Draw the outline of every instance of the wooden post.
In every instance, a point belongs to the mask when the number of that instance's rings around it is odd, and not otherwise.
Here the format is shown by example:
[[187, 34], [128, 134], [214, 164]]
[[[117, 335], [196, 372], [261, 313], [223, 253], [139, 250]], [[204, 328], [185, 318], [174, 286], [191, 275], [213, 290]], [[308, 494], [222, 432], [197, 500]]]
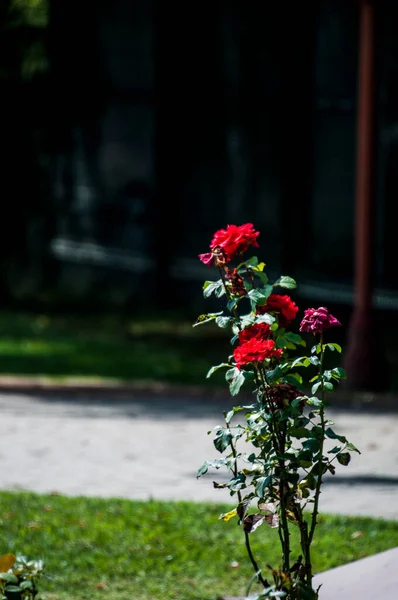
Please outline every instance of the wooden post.
[[347, 373], [347, 385], [348, 389], [373, 390], [378, 383], [375, 374], [375, 359], [379, 357], [380, 349], [376, 348], [375, 333], [372, 311], [372, 302], [374, 269], [375, 205], [376, 201], [375, 182], [376, 165], [375, 160], [376, 153], [375, 124], [375, 94], [376, 90], [375, 79], [375, 10], [372, 0], [361, 0], [359, 22], [359, 46], [357, 126], [356, 196], [355, 201], [355, 252], [354, 309], [349, 329], [347, 351], [345, 358], [345, 366]]

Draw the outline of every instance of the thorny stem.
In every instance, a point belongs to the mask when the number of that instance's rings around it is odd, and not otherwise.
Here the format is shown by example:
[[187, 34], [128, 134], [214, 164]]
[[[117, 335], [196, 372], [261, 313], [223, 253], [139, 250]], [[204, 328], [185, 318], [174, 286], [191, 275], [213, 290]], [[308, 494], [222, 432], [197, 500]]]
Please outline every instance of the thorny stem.
[[[225, 282], [225, 273], [224, 269], [219, 266], [218, 268], [220, 273], [220, 275], [225, 293], [228, 299], [229, 300], [233, 299], [229, 289]], [[240, 331], [242, 329], [241, 324], [239, 319], [239, 315], [236, 307], [235, 305], [232, 312], [237, 322]]]
[[[286, 512], [287, 511], [286, 498], [285, 462], [283, 458], [278, 458], [279, 467], [281, 472], [279, 479], [279, 494], [281, 518], [278, 529], [283, 551], [284, 559], [284, 572], [290, 572], [290, 536]], [[275, 413], [271, 402], [269, 402], [269, 408], [272, 416], [271, 425], [271, 435], [273, 439], [273, 444], [276, 451], [279, 455], [283, 455], [285, 450], [285, 444], [286, 440], [285, 431], [281, 433], [278, 430], [277, 424], [275, 421]], [[269, 400], [266, 389], [270, 386], [266, 380], [266, 376], [263, 369], [259, 367], [258, 371], [263, 385], [264, 393]]]
[[[290, 571], [290, 535], [287, 517], [287, 509], [286, 498], [287, 484], [285, 476], [286, 473], [285, 462], [283, 458], [278, 458], [279, 468], [280, 468], [279, 483], [279, 491], [280, 511], [281, 517], [280, 524], [281, 522], [280, 528], [284, 534], [279, 536], [283, 541], [282, 545], [284, 560], [283, 570], [287, 573]], [[280, 456], [284, 454], [285, 448], [285, 432], [282, 432], [281, 436], [278, 435], [278, 430], [277, 425], [275, 422], [275, 414], [273, 409], [271, 406], [272, 422], [272, 427], [275, 432], [276, 437], [279, 444], [276, 444], [275, 450], [279, 453]]]
[[[295, 504], [293, 511], [299, 527], [300, 535], [300, 543], [302, 551], [304, 556], [305, 574], [306, 576], [311, 570], [310, 551], [308, 541], [308, 526], [307, 522], [303, 518], [302, 509]], [[307, 582], [310, 583], [310, 581]]]
[[[323, 470], [323, 453], [325, 430], [324, 400], [325, 392], [324, 384], [323, 367], [324, 352], [323, 341], [323, 336], [321, 332], [320, 337], [320, 346], [321, 350], [320, 355], [320, 364], [321, 386], [321, 393], [322, 405], [320, 409], [320, 415], [322, 434], [320, 444], [318, 464], [319, 468], [318, 473], [318, 477], [315, 492], [314, 507], [311, 519], [311, 526], [308, 538], [308, 547], [311, 545], [317, 522], [318, 509]], [[310, 576], [313, 577], [310, 572], [308, 576], [310, 582]]]
[[[255, 572], [259, 581], [263, 586], [266, 589], [270, 587], [270, 585], [267, 581], [262, 575], [261, 571], [256, 560], [253, 555], [250, 543], [249, 534], [247, 531], [244, 531], [245, 537], [245, 543], [249, 558], [253, 566]], [[233, 474], [236, 477], [238, 474], [237, 459], [237, 452], [231, 437], [230, 445], [234, 459], [232, 470]], [[242, 505], [242, 495], [239, 489], [237, 493], [239, 504]], [[226, 426], [229, 431], [231, 430], [227, 422]]]
[[220, 274], [220, 275], [225, 293], [229, 301], [231, 299], [231, 295], [229, 290], [225, 282], [225, 275], [224, 268], [223, 270], [220, 266], [218, 267]]
[[254, 278], [253, 273], [251, 269], [246, 268], [246, 272], [248, 273], [252, 286], [253, 289], [254, 287]]

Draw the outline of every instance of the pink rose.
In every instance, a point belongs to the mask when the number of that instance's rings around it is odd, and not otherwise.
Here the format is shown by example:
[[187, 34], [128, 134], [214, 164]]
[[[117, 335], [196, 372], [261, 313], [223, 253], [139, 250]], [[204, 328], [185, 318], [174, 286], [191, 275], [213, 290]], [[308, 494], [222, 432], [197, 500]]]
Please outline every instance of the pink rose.
[[304, 311], [304, 317], [300, 325], [300, 332], [312, 332], [314, 335], [321, 334], [325, 329], [342, 325], [325, 307], [320, 307], [316, 309], [311, 308]]

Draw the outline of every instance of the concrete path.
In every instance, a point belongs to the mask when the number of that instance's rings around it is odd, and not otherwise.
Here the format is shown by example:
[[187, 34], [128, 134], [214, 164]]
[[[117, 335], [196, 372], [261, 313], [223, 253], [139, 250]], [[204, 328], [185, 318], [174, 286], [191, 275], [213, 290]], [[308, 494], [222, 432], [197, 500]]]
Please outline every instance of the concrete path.
[[320, 591], [320, 600], [396, 600], [398, 596], [397, 584], [398, 580], [397, 572], [398, 556], [398, 548], [394, 549], [344, 565], [317, 575], [314, 579], [314, 585], [315, 589], [322, 584]]
[[[206, 501], [227, 501], [231, 498], [225, 490], [213, 490], [212, 479], [224, 480], [226, 474], [215, 472], [197, 480], [195, 476], [197, 468], [207, 459], [217, 458], [217, 453], [207, 432], [221, 422], [222, 410], [229, 408], [227, 401], [214, 399], [158, 397], [107, 398], [91, 396], [37, 396], [5, 394], [0, 396], [0, 489], [25, 489], [40, 492], [59, 492], [71, 495], [113, 496], [135, 499], [158, 499]], [[338, 466], [336, 475], [327, 479], [321, 499], [321, 512], [376, 516], [398, 519], [398, 413], [381, 414], [352, 411], [335, 410], [329, 412], [338, 432], [346, 436], [362, 450], [361, 456], [354, 455], [349, 467]]]
[[[211, 481], [222, 478], [221, 473], [211, 474], [199, 480], [195, 476], [197, 468], [207, 459], [217, 457], [211, 437], [205, 433], [221, 422], [222, 411], [230, 407], [226, 400], [166, 397], [134, 396], [130, 398], [78, 395], [25, 395], [8, 393], [0, 396], [0, 489], [24, 489], [39, 492], [60, 492], [70, 495], [85, 495], [139, 499], [229, 501], [229, 494], [223, 490], [214, 490]], [[325, 483], [320, 508], [323, 512], [377, 516], [398, 520], [398, 414], [340, 410], [329, 411], [337, 432], [345, 435], [363, 451], [359, 457], [355, 454], [349, 467], [340, 467], [334, 477], [330, 476]], [[398, 597], [398, 548], [319, 574], [315, 580], [316, 585], [322, 584], [320, 596], [321, 600], [372, 600], [376, 599], [393, 600]]]

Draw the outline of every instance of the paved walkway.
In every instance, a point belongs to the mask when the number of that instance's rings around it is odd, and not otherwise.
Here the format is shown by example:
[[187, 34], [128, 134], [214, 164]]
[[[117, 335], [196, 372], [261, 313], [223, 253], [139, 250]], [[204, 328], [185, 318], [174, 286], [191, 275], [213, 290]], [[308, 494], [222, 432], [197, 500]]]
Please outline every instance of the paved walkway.
[[[16, 395], [9, 393], [0, 396], [0, 489], [25, 489], [40, 492], [59, 492], [70, 495], [115, 496], [136, 499], [176, 499], [200, 501], [229, 501], [228, 491], [213, 489], [212, 480], [224, 478], [222, 473], [211, 474], [199, 480], [195, 476], [197, 468], [206, 460], [218, 456], [207, 432], [221, 422], [222, 410], [230, 408], [226, 400], [212, 399], [135, 396], [130, 398], [85, 396]], [[345, 411], [338, 409], [329, 412], [337, 431], [345, 435], [363, 451], [360, 456], [354, 455], [349, 467], [339, 467], [336, 475], [327, 479], [321, 499], [321, 510], [325, 512], [375, 516], [398, 519], [398, 413], [368, 413], [361, 411]]]

